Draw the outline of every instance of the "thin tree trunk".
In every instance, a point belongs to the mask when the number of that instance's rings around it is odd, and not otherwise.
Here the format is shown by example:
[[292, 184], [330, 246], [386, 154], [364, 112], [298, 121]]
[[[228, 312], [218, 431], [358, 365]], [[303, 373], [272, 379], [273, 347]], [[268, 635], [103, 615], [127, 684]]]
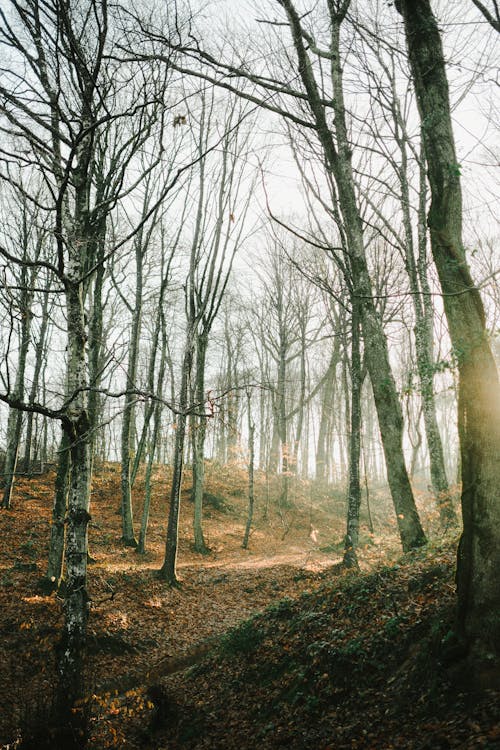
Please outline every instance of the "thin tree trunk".
[[[155, 455], [158, 439], [161, 433], [161, 419], [162, 407], [161, 403], [158, 399], [154, 404], [153, 419], [153, 426], [148, 455], [145, 478], [145, 495], [139, 536], [137, 550], [138, 554], [145, 554], [146, 550], [146, 540], [149, 517], [151, 496], [151, 478]], [[167, 354], [167, 337], [165, 319], [163, 312], [160, 312], [160, 320], [162, 339], [159, 369], [157, 381], [157, 393], [161, 394], [165, 377]], [[160, 310], [162, 301], [160, 298]], [[157, 345], [157, 339], [153, 344]]]
[[[43, 300], [41, 312], [41, 322], [39, 336], [35, 348], [35, 361], [32, 381], [28, 403], [33, 404], [36, 400], [44, 358], [44, 351], [46, 343], [49, 319], [48, 312], [49, 296], [48, 292], [43, 295]], [[25, 446], [23, 461], [23, 470], [29, 474], [31, 470], [31, 458], [33, 438], [33, 432], [34, 412], [28, 412], [27, 416]]]
[[354, 285], [354, 294], [361, 302], [361, 324], [365, 349], [365, 356], [372, 384], [387, 468], [387, 474], [403, 549], [407, 551], [425, 543], [426, 539], [419, 518], [405, 464], [402, 444], [403, 426], [402, 412], [388, 356], [387, 340], [373, 300], [372, 289], [364, 247], [362, 222], [357, 203], [355, 186], [351, 160], [351, 146], [348, 135], [344, 102], [340, 47], [340, 29], [347, 7], [341, 12], [335, 11], [333, 3], [330, 9], [331, 31], [331, 77], [333, 92], [334, 121], [336, 144], [333, 139], [303, 37], [300, 18], [291, 0], [280, 0], [288, 15], [298, 60], [298, 67], [308, 98], [308, 102], [316, 124], [316, 130], [324, 151], [326, 161], [335, 179], [349, 255], [351, 275]]
[[331, 77], [334, 91], [335, 129], [338, 148], [337, 152], [325, 118], [324, 108], [313, 104], [313, 110], [318, 122], [318, 132], [339, 191], [339, 199], [350, 257], [355, 296], [361, 300], [360, 312], [366, 360], [373, 390], [384, 451], [388, 480], [404, 552], [427, 542], [421, 525], [406, 468], [403, 451], [403, 416], [390, 364], [386, 337], [373, 300], [371, 283], [364, 249], [362, 223], [357, 205], [351, 159], [351, 148], [346, 124], [340, 51], [340, 33], [341, 17], [332, 15]]
[[[30, 338], [32, 314], [31, 308], [33, 293], [29, 291], [29, 285], [33, 283], [34, 274], [29, 278], [26, 267], [23, 267], [20, 280], [22, 289], [20, 302], [21, 326], [19, 351], [14, 389], [14, 396], [19, 402], [23, 400], [26, 364]], [[4, 466], [4, 481], [2, 502], [0, 508], [11, 508], [11, 501], [20, 443], [22, 424], [22, 412], [10, 406], [7, 426], [6, 451]], [[27, 243], [26, 232], [26, 227], [23, 231], [23, 241]]]
[[425, 153], [423, 147], [420, 159], [420, 173], [417, 274], [423, 294], [421, 322], [417, 321], [417, 329], [415, 333], [417, 348], [421, 346], [421, 353], [418, 362], [422, 392], [424, 421], [429, 452], [432, 484], [438, 505], [441, 523], [445, 527], [457, 524], [458, 519], [453, 507], [445, 467], [443, 447], [438, 424], [434, 390], [433, 331], [434, 313], [427, 274], [427, 252], [426, 197]]
[[351, 339], [351, 397], [350, 420], [349, 453], [349, 474], [347, 520], [347, 526], [344, 549], [343, 566], [347, 568], [359, 568], [356, 551], [359, 540], [359, 524], [361, 497], [360, 474], [361, 426], [361, 394], [362, 380], [360, 342], [359, 301], [353, 298], [352, 304]]
[[252, 415], [251, 406], [251, 398], [249, 389], [247, 392], [248, 426], [248, 442], [249, 452], [248, 475], [248, 508], [247, 519], [242, 547], [248, 550], [249, 538], [253, 519], [254, 507], [254, 474], [255, 452], [254, 438], [255, 434], [255, 426]]
[[336, 369], [339, 359], [339, 338], [335, 336], [335, 346], [331, 357], [322, 391], [321, 400], [321, 409], [316, 451], [315, 470], [317, 481], [324, 482], [328, 480], [327, 463], [327, 438], [329, 426], [331, 423], [331, 416], [334, 405], [334, 397]]
[[161, 578], [173, 586], [179, 585], [176, 573], [176, 566], [178, 543], [178, 533], [182, 480], [186, 429], [187, 413], [189, 405], [189, 384], [193, 363], [193, 331], [188, 327], [182, 366], [180, 395], [179, 400], [179, 412], [177, 416], [172, 482], [170, 496], [170, 502], [164, 562], [159, 572]]
[[105, 227], [102, 227], [96, 242], [97, 251], [96, 256], [97, 266], [93, 286], [91, 313], [89, 324], [89, 343], [88, 347], [89, 377], [91, 388], [89, 392], [89, 402], [88, 406], [90, 427], [90, 449], [92, 466], [95, 457], [98, 432], [97, 433], [98, 423], [102, 408], [102, 400], [98, 391], [101, 381], [103, 365], [103, 303], [102, 296], [105, 273], [104, 257], [105, 253]]
[[433, 331], [433, 315], [431, 299], [429, 291], [425, 261], [426, 253], [426, 181], [423, 172], [423, 154], [420, 161], [421, 177], [420, 182], [418, 236], [419, 258], [418, 265], [415, 257], [413, 232], [411, 223], [407, 160], [407, 137], [395, 89], [393, 95], [394, 120], [401, 130], [397, 129], [397, 135], [401, 156], [401, 163], [398, 174], [401, 191], [401, 202], [405, 242], [404, 251], [416, 322], [415, 329], [416, 358], [421, 390], [425, 431], [429, 455], [432, 486], [439, 508], [441, 524], [446, 527], [451, 523], [456, 523], [456, 515], [450, 501], [448, 482], [446, 476], [442, 443], [437, 421], [434, 390]]
[[194, 427], [193, 442], [193, 486], [194, 516], [193, 520], [194, 540], [194, 547], [196, 552], [205, 554], [209, 551], [204, 539], [202, 524], [204, 481], [205, 468], [204, 461], [206, 430], [206, 416], [200, 414], [204, 411], [205, 389], [205, 378], [206, 356], [208, 341], [206, 334], [197, 335], [196, 347], [195, 384], [194, 390], [196, 411], [201, 415], [193, 415], [192, 419]]
[[[131, 485], [131, 457], [133, 434], [132, 428], [134, 419], [135, 397], [131, 392], [125, 396], [125, 405], [122, 417], [121, 459], [121, 505], [122, 527], [122, 541], [126, 546], [137, 547], [133, 525], [133, 515]], [[132, 314], [132, 320], [126, 381], [128, 390], [132, 391], [136, 386], [137, 367], [139, 350], [139, 340], [141, 327], [143, 272], [143, 253], [142, 232], [136, 239], [135, 251], [136, 269], [135, 302]]]
[[299, 401], [297, 409], [297, 420], [295, 437], [291, 446], [290, 455], [290, 470], [293, 474], [297, 474], [297, 470], [298, 452], [303, 430], [306, 396], [306, 379], [307, 375], [306, 358], [306, 322], [302, 316], [299, 323], [301, 331], [300, 342], [300, 352]]
[[65, 542], [66, 517], [69, 482], [71, 470], [71, 460], [69, 439], [67, 433], [63, 429], [58, 453], [59, 457], [58, 462], [55, 483], [49, 545], [47, 573], [41, 583], [44, 589], [49, 591], [59, 589], [63, 576], [63, 569]]

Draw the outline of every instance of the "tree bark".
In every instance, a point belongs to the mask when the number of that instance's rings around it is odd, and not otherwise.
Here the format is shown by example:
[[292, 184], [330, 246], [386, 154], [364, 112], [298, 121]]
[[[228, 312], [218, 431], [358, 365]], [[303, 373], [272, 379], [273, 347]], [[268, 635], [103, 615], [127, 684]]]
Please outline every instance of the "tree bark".
[[[20, 308], [21, 322], [19, 351], [13, 397], [20, 401], [23, 400], [26, 364], [30, 338], [32, 314], [31, 308], [33, 293], [29, 291], [29, 285], [33, 280], [33, 273], [30, 280], [26, 267], [22, 267], [20, 282], [21, 288]], [[19, 451], [19, 445], [21, 437], [22, 421], [22, 412], [10, 406], [7, 426], [6, 451], [4, 466], [4, 482], [2, 503], [0, 507], [9, 509], [10, 508]], [[27, 242], [25, 226], [23, 227], [23, 243]], [[22, 217], [25, 222], [26, 217]]]
[[[410, 212], [410, 200], [408, 176], [407, 139], [406, 129], [395, 87], [395, 83], [392, 79], [393, 97], [393, 114], [397, 141], [401, 156], [398, 174], [401, 192], [401, 206], [403, 219], [405, 264], [409, 280], [416, 322], [414, 333], [424, 421], [429, 457], [432, 486], [439, 510], [441, 524], [446, 527], [457, 522], [456, 514], [451, 503], [448, 483], [445, 469], [443, 448], [437, 420], [434, 390], [433, 323], [433, 312], [427, 277], [426, 262], [426, 251], [427, 237], [425, 225], [426, 187], [425, 174], [421, 175], [419, 193], [418, 228], [418, 263], [415, 256], [414, 241]], [[422, 170], [423, 154], [421, 154], [420, 164]]]
[[499, 451], [500, 441], [500, 389], [497, 370], [489, 343], [481, 297], [471, 278], [462, 239], [462, 202], [459, 165], [456, 156], [450, 109], [448, 86], [440, 34], [429, 0], [397, 0], [396, 7], [404, 19], [409, 57], [420, 115], [432, 199], [428, 215], [432, 253], [439, 277], [450, 335], [459, 373], [458, 414], [462, 469], [462, 505], [463, 527], [457, 558], [458, 626], [469, 648], [471, 666], [490, 664], [500, 653], [500, 475]]
[[65, 542], [66, 513], [67, 509], [69, 479], [71, 471], [71, 464], [70, 445], [67, 432], [63, 430], [59, 447], [57, 469], [55, 483], [49, 545], [48, 562], [46, 577], [42, 580], [42, 584], [48, 591], [59, 589], [63, 576], [63, 569]]
[[321, 393], [321, 407], [315, 461], [316, 466], [315, 471], [316, 481], [321, 482], [327, 482], [329, 479], [329, 459], [327, 450], [328, 434], [332, 420], [332, 411], [334, 407], [336, 370], [339, 360], [339, 338], [338, 335], [335, 339], [334, 349], [331, 357], [323, 387]]
[[244, 549], [248, 549], [249, 540], [254, 511], [254, 475], [255, 453], [255, 443], [254, 439], [255, 433], [255, 425], [252, 414], [251, 405], [251, 398], [250, 391], [247, 389], [248, 430], [248, 445], [249, 451], [248, 474], [248, 508], [247, 519], [242, 546]]
[[[135, 405], [135, 397], [133, 393], [128, 393], [125, 398], [125, 405], [122, 417], [121, 455], [121, 505], [122, 527], [122, 542], [127, 546], [136, 547], [137, 543], [134, 532], [131, 487], [131, 460], [133, 433], [132, 429]], [[140, 232], [135, 243], [136, 277], [134, 305], [132, 312], [132, 320], [126, 382], [128, 391], [132, 391], [136, 386], [137, 366], [139, 350], [139, 341], [142, 319], [143, 254], [142, 232]]]
[[[162, 404], [158, 399], [153, 405], [153, 425], [148, 454], [145, 479], [145, 494], [138, 544], [136, 551], [140, 554], [145, 554], [146, 550], [146, 539], [149, 517], [151, 494], [151, 478], [157, 442], [161, 433], [161, 422]], [[166, 330], [165, 319], [162, 308], [163, 304], [163, 296], [161, 293], [159, 302], [160, 308], [160, 312], [157, 324], [161, 329], [161, 345], [159, 369], [157, 380], [157, 384], [156, 393], [161, 394], [165, 377], [167, 354], [167, 334]], [[153, 344], [154, 349], [156, 349], [159, 331], [155, 333]], [[155, 356], [152, 354], [150, 368], [154, 369]]]
[[322, 147], [328, 167], [335, 178], [347, 244], [354, 294], [360, 301], [361, 324], [365, 349], [365, 356], [372, 385], [381, 433], [389, 483], [404, 552], [424, 544], [426, 540], [419, 518], [405, 464], [402, 442], [403, 416], [389, 360], [387, 341], [380, 318], [375, 307], [364, 245], [362, 222], [357, 203], [344, 103], [342, 73], [340, 53], [340, 28], [349, 4], [344, 4], [343, 12], [336, 12], [332, 3], [330, 10], [331, 40], [329, 53], [331, 79], [333, 91], [334, 124], [337, 145], [335, 145], [327, 120], [325, 110], [305, 44], [300, 18], [291, 0], [278, 0], [287, 12], [298, 62], [298, 68], [308, 99], [308, 103], [315, 122], [316, 131]]
[[83, 291], [80, 279], [82, 267], [79, 241], [84, 234], [76, 231], [72, 238], [67, 276], [67, 322], [68, 344], [67, 391], [72, 400], [63, 423], [71, 459], [71, 473], [68, 490], [68, 508], [66, 525], [64, 623], [59, 651], [58, 668], [60, 678], [58, 686], [58, 708], [62, 720], [70, 725], [74, 723], [72, 708], [82, 694], [83, 684], [83, 663], [86, 641], [86, 630], [89, 608], [87, 589], [87, 530], [90, 517], [89, 511], [90, 491], [90, 464], [87, 377], [85, 314], [83, 304]]
[[95, 273], [95, 277], [93, 281], [91, 313], [89, 323], [89, 334], [88, 353], [90, 390], [88, 407], [90, 428], [90, 448], [92, 465], [94, 460], [96, 451], [98, 422], [102, 407], [102, 400], [99, 388], [101, 382], [103, 366], [103, 301], [102, 297], [105, 274], [104, 256], [105, 252], [105, 226], [101, 226], [96, 238], [96, 260], [98, 264]]
[[[48, 309], [49, 297], [48, 290], [44, 295], [41, 312], [41, 322], [39, 336], [35, 346], [35, 360], [33, 376], [29, 397], [29, 404], [33, 404], [36, 399], [44, 358], [44, 352], [46, 343], [49, 320]], [[23, 471], [29, 474], [31, 470], [31, 463], [33, 436], [33, 430], [34, 412], [30, 411], [27, 415], [25, 442], [25, 448], [23, 460]]]
[[193, 364], [193, 330], [188, 326], [182, 366], [179, 402], [179, 412], [177, 416], [175, 444], [172, 481], [170, 496], [170, 502], [164, 562], [159, 572], [160, 577], [172, 586], [179, 585], [176, 573], [176, 567], [178, 543], [178, 532], [181, 496], [187, 414], [189, 406], [189, 385]]
[[359, 542], [359, 525], [361, 498], [360, 473], [361, 431], [361, 391], [362, 383], [360, 339], [359, 301], [354, 299], [352, 303], [351, 340], [351, 398], [349, 448], [349, 473], [347, 519], [347, 526], [345, 538], [343, 565], [347, 568], [359, 568], [356, 550]]
[[195, 551], [201, 554], [206, 554], [209, 550], [205, 542], [202, 525], [205, 464], [204, 466], [205, 452], [206, 424], [207, 417], [202, 413], [205, 408], [205, 379], [206, 357], [208, 342], [208, 333], [204, 332], [196, 336], [196, 354], [194, 394], [195, 408], [199, 414], [191, 417], [194, 429], [192, 438], [193, 454], [193, 490], [194, 514], [193, 519], [194, 545]]

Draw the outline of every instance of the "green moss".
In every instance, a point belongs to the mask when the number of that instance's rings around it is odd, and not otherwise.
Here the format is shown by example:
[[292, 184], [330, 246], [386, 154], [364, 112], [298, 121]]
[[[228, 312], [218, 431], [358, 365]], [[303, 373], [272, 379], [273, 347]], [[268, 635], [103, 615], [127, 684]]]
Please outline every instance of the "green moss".
[[242, 624], [230, 630], [222, 639], [220, 644], [220, 648], [223, 654], [230, 656], [239, 654], [248, 655], [255, 651], [262, 641], [265, 635], [263, 630], [258, 626], [253, 618], [242, 623]]

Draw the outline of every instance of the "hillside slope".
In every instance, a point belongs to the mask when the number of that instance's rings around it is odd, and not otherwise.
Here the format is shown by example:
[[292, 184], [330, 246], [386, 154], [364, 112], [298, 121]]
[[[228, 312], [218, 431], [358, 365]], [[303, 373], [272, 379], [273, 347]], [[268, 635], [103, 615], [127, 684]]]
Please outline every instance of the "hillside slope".
[[142, 738], [142, 747], [246, 749], [254, 748], [271, 749], [285, 746], [293, 750], [339, 750], [357, 748], [435, 750], [439, 748], [500, 748], [500, 690], [488, 689], [475, 696], [469, 694], [456, 666], [461, 656], [452, 629], [454, 551], [450, 548], [405, 557], [399, 564], [368, 574], [337, 577], [331, 571], [323, 574], [320, 586], [294, 599], [288, 596], [226, 634], [215, 652], [181, 675], [173, 675], [161, 682], [161, 716], [156, 716], [156, 732]]
[[[474, 700], [458, 682], [455, 664], [460, 654], [452, 635], [453, 579], [456, 539], [446, 547], [428, 548], [395, 564], [399, 547], [390, 503], [383, 493], [372, 493], [373, 534], [362, 524], [361, 575], [339, 575], [346, 496], [337, 489], [321, 495], [313, 485], [295, 483], [290, 508], [279, 508], [274, 501], [278, 488], [259, 477], [255, 523], [248, 550], [241, 549], [246, 513], [246, 473], [240, 468], [207, 466], [206, 532], [212, 551], [207, 557], [193, 553], [188, 476], [185, 486], [180, 528], [180, 589], [170, 589], [156, 577], [164, 552], [169, 474], [163, 469], [156, 471], [147, 554], [141, 557], [120, 542], [119, 466], [103, 464], [94, 475], [90, 545], [94, 562], [89, 568], [90, 615], [86, 682], [90, 748], [240, 749], [289, 747], [293, 750], [340, 748], [500, 748], [498, 692], [491, 690]], [[56, 677], [54, 659], [61, 627], [61, 598], [41, 592], [38, 584], [45, 569], [53, 489], [53, 474], [18, 479], [13, 509], [0, 513], [0, 533], [4, 542], [0, 563], [0, 676], [4, 690], [0, 715], [0, 747], [59, 748], [47, 728]], [[434, 510], [423, 495], [419, 500], [427, 528], [432, 532]], [[133, 494], [136, 517], [140, 515], [143, 492], [140, 474]], [[308, 532], [312, 522], [319, 531], [319, 544], [311, 545]]]

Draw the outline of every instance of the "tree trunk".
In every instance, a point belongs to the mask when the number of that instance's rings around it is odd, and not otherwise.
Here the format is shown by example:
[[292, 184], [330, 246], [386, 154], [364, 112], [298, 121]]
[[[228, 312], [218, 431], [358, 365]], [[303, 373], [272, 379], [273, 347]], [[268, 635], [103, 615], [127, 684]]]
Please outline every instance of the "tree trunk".
[[[151, 478], [157, 442], [161, 433], [161, 422], [162, 404], [158, 399], [154, 404], [153, 417], [153, 426], [148, 455], [148, 460], [146, 468], [145, 483], [145, 495], [139, 536], [137, 550], [138, 554], [145, 554], [146, 550], [146, 539], [149, 517], [151, 494]], [[157, 393], [161, 394], [165, 377], [167, 355], [167, 336], [164, 313], [160, 312], [160, 322], [162, 333], [162, 339], [159, 369], [157, 381]], [[157, 339], [156, 335], [153, 344], [157, 346]], [[162, 298], [160, 298], [160, 305], [162, 302]]]
[[205, 378], [206, 356], [208, 341], [207, 334], [198, 334], [196, 344], [195, 387], [194, 387], [196, 415], [191, 416], [194, 429], [192, 442], [193, 448], [193, 490], [194, 514], [193, 523], [195, 551], [204, 555], [209, 551], [204, 539], [202, 524], [204, 483], [205, 468], [204, 461], [206, 430], [206, 416], [201, 414], [205, 408]]
[[165, 580], [172, 586], [178, 585], [176, 573], [176, 566], [178, 542], [178, 533], [184, 454], [187, 413], [189, 405], [189, 384], [193, 363], [193, 333], [191, 327], [188, 328], [182, 367], [180, 395], [179, 400], [179, 411], [177, 418], [172, 481], [164, 563], [159, 572], [161, 578]]
[[[135, 405], [135, 395], [129, 392], [125, 398], [125, 406], [122, 418], [121, 460], [121, 495], [122, 541], [126, 546], [137, 547], [137, 542], [134, 534], [131, 489], [131, 456], [133, 436], [132, 429]], [[141, 326], [142, 298], [142, 278], [143, 256], [142, 233], [139, 234], [136, 240], [135, 254], [136, 258], [136, 272], [135, 303], [133, 309], [126, 383], [128, 391], [132, 391], [136, 386], [137, 366], [139, 350], [139, 341]]]
[[456, 524], [458, 519], [452, 504], [446, 472], [442, 442], [437, 420], [433, 376], [433, 325], [434, 313], [427, 273], [427, 243], [426, 210], [427, 197], [425, 167], [425, 154], [423, 146], [419, 164], [420, 180], [418, 218], [418, 249], [417, 272], [421, 289], [423, 293], [422, 302], [422, 325], [418, 334], [424, 337], [422, 361], [423, 372], [419, 373], [423, 395], [423, 401], [424, 421], [430, 458], [431, 478], [438, 505], [441, 523], [445, 527]]
[[[47, 334], [49, 319], [48, 312], [49, 294], [45, 293], [43, 299], [41, 314], [41, 322], [39, 336], [35, 348], [35, 360], [33, 376], [29, 397], [29, 404], [33, 404], [36, 399], [41, 372], [44, 360], [44, 351], [46, 343]], [[25, 448], [23, 460], [23, 471], [29, 474], [31, 470], [31, 457], [33, 437], [33, 430], [34, 412], [28, 412], [27, 417], [25, 443]]]
[[315, 471], [316, 481], [325, 482], [328, 480], [327, 464], [328, 464], [327, 451], [327, 440], [328, 432], [332, 419], [332, 411], [334, 407], [334, 401], [336, 368], [339, 360], [339, 337], [335, 337], [335, 347], [329, 365], [322, 391], [321, 400], [321, 408], [315, 460], [316, 467]]
[[63, 575], [63, 567], [65, 543], [65, 531], [69, 481], [71, 470], [70, 444], [67, 433], [63, 430], [58, 453], [59, 457], [55, 482], [54, 495], [50, 533], [48, 563], [46, 577], [42, 580], [42, 584], [48, 591], [59, 589]]
[[429, 455], [432, 486], [438, 504], [441, 524], [446, 527], [457, 520], [450, 498], [444, 462], [443, 448], [437, 420], [434, 391], [433, 324], [433, 311], [427, 278], [426, 261], [426, 247], [427, 241], [425, 225], [426, 195], [425, 174], [421, 175], [419, 197], [418, 246], [419, 251], [418, 266], [415, 256], [413, 232], [411, 222], [407, 159], [407, 139], [396, 90], [393, 94], [394, 120], [401, 130], [396, 129], [401, 156], [399, 175], [405, 244], [404, 248], [406, 265], [411, 290], [416, 322], [414, 333], [425, 430]]
[[96, 451], [98, 423], [102, 408], [102, 398], [98, 391], [101, 381], [103, 365], [103, 303], [102, 296], [105, 273], [104, 257], [105, 253], [105, 227], [102, 227], [96, 242], [97, 251], [96, 256], [97, 266], [93, 286], [91, 313], [89, 323], [89, 342], [88, 346], [89, 374], [89, 380], [91, 387], [89, 394], [89, 403], [88, 407], [90, 428], [90, 442], [91, 462], [93, 463]]
[[351, 275], [354, 286], [354, 294], [360, 301], [361, 324], [365, 346], [365, 356], [372, 384], [387, 468], [387, 474], [403, 549], [407, 551], [427, 542], [421, 526], [405, 464], [402, 444], [403, 426], [402, 412], [389, 360], [387, 341], [380, 318], [375, 307], [364, 245], [362, 223], [357, 203], [355, 185], [351, 160], [351, 146], [348, 135], [344, 102], [340, 47], [340, 28], [344, 15], [335, 13], [333, 3], [331, 10], [331, 78], [333, 90], [334, 124], [337, 145], [335, 145], [305, 45], [299, 16], [290, 0], [280, 0], [287, 12], [298, 60], [298, 69], [308, 96], [308, 102], [315, 121], [317, 134], [322, 146], [327, 164], [335, 179], [349, 256]]
[[248, 426], [248, 442], [249, 452], [248, 475], [248, 510], [247, 519], [242, 546], [245, 550], [248, 548], [250, 532], [253, 519], [254, 507], [254, 474], [255, 452], [254, 438], [255, 432], [255, 426], [252, 415], [251, 406], [251, 400], [250, 391], [247, 392]]
[[[64, 623], [58, 658], [59, 683], [58, 688], [58, 709], [61, 720], [71, 726], [75, 724], [75, 717], [72, 710], [77, 700], [81, 698], [83, 687], [83, 663], [86, 641], [86, 630], [89, 608], [87, 589], [87, 531], [89, 519], [90, 481], [90, 467], [86, 343], [86, 331], [82, 284], [79, 280], [81, 276], [80, 242], [73, 238], [76, 257], [70, 257], [66, 295], [67, 301], [68, 358], [67, 371], [67, 392], [72, 401], [67, 410], [63, 425], [70, 448], [71, 476], [69, 483], [67, 521], [66, 525]], [[79, 232], [76, 236], [79, 240], [84, 234]]]
[[306, 355], [306, 326], [307, 322], [303, 317], [299, 320], [300, 332], [300, 353], [299, 357], [300, 361], [299, 392], [299, 402], [297, 408], [297, 421], [295, 435], [293, 442], [290, 447], [290, 464], [289, 469], [293, 474], [297, 474], [297, 469], [298, 453], [303, 431], [305, 410], [306, 406], [306, 380], [307, 376]]
[[355, 287], [354, 294], [362, 301], [360, 311], [366, 360], [372, 385], [387, 469], [387, 475], [404, 552], [427, 542], [421, 526], [406, 468], [402, 444], [403, 428], [403, 416], [389, 360], [387, 340], [373, 300], [372, 290], [363, 243], [362, 225], [357, 206], [352, 171], [350, 146], [347, 134], [343, 96], [342, 74], [339, 56], [339, 28], [333, 28], [332, 35], [335, 41], [332, 47], [337, 53], [332, 63], [332, 79], [334, 83], [336, 116], [335, 120], [338, 149], [337, 158], [331, 161], [339, 191], [340, 202], [351, 260], [352, 274]]
[[359, 539], [359, 524], [361, 497], [360, 474], [361, 428], [361, 394], [362, 380], [360, 342], [359, 301], [353, 298], [352, 302], [351, 343], [351, 397], [350, 420], [349, 453], [349, 474], [347, 520], [347, 527], [345, 539], [343, 566], [347, 568], [359, 568], [356, 551]]
[[437, 23], [428, 0], [397, 0], [396, 7], [404, 18], [409, 57], [420, 115], [432, 199], [428, 217], [432, 251], [441, 286], [450, 335], [459, 373], [458, 414], [462, 469], [462, 503], [463, 531], [459, 547], [457, 565], [458, 613], [459, 628], [468, 645], [471, 666], [492, 664], [500, 652], [500, 473], [499, 451], [500, 441], [500, 389], [497, 370], [489, 343], [482, 301], [470, 275], [462, 240], [462, 204], [459, 166], [456, 156], [443, 51]]
[[[12, 505], [12, 493], [14, 485], [14, 481], [17, 464], [22, 425], [22, 412], [14, 407], [9, 407], [9, 413], [7, 425], [6, 449], [4, 465], [3, 497], [0, 507], [10, 509]], [[19, 398], [19, 396], [16, 392], [14, 397]]]
[[[20, 280], [22, 289], [21, 294], [20, 307], [21, 323], [19, 352], [14, 390], [14, 397], [20, 401], [23, 400], [26, 363], [30, 339], [32, 313], [31, 308], [33, 293], [29, 291], [28, 285], [33, 283], [34, 274], [31, 274], [31, 279], [28, 278], [27, 268], [23, 267]], [[10, 508], [21, 435], [22, 423], [22, 412], [10, 406], [7, 426], [6, 451], [4, 466], [4, 486], [1, 507]]]

